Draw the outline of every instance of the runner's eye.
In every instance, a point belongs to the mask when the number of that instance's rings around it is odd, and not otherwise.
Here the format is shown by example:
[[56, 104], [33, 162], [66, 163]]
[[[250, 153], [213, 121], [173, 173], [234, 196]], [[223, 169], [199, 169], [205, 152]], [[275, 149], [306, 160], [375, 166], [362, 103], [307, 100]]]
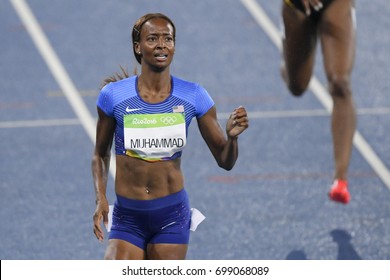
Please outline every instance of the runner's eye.
[[155, 36], [151, 36], [147, 38], [148, 43], [149, 42], [153, 42], [157, 40], [157, 37]]

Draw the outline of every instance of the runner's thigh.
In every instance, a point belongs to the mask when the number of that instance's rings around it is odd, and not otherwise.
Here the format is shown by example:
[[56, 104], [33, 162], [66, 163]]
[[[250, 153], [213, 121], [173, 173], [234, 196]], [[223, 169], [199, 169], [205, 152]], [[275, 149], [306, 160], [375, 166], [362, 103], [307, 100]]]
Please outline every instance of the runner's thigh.
[[149, 244], [147, 248], [147, 259], [154, 260], [184, 260], [186, 256], [188, 245], [186, 244]]
[[333, 76], [342, 76], [349, 75], [353, 67], [355, 52], [355, 30], [354, 5], [352, 0], [334, 0], [324, 12], [320, 25], [320, 35], [324, 60], [324, 65], [326, 73], [329, 79]]

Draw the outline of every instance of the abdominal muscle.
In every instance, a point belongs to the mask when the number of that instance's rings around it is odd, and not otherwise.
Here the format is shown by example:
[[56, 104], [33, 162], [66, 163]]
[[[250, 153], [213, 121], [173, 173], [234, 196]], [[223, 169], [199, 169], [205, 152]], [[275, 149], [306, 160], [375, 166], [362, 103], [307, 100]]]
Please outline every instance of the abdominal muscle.
[[180, 191], [184, 185], [184, 179], [180, 167], [180, 157], [173, 160], [154, 162], [150, 162], [124, 155], [116, 155], [116, 171], [115, 190], [118, 195], [131, 199], [142, 200], [148, 200], [163, 197]]

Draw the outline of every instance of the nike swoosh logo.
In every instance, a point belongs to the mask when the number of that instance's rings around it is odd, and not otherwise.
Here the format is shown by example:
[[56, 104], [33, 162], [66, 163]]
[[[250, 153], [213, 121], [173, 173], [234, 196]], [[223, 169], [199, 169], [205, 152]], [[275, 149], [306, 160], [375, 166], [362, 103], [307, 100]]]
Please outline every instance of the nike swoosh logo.
[[136, 111], [144, 109], [142, 108], [136, 108], [132, 109], [128, 107], [127, 106], [125, 110], [127, 111], [125, 112], [133, 112]]
[[172, 222], [162, 227], [161, 228], [162, 231], [164, 229], [171, 225], [175, 224], [177, 222], [174, 222], [176, 221]]

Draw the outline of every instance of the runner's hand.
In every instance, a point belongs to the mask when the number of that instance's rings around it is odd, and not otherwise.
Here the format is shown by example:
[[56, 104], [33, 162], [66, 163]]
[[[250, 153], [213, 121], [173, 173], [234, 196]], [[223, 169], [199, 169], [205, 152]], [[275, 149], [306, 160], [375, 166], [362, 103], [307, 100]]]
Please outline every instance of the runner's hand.
[[227, 123], [226, 128], [227, 135], [230, 137], [236, 137], [249, 127], [249, 121], [246, 110], [244, 107], [240, 106], [234, 110], [230, 116]]
[[310, 15], [310, 7], [313, 7], [314, 10], [318, 11], [322, 9], [323, 7], [323, 5], [321, 1], [319, 0], [301, 0], [302, 3], [305, 9], [306, 15]]
[[108, 216], [109, 208], [107, 199], [102, 199], [104, 200], [97, 201], [96, 208], [93, 218], [94, 227], [93, 230], [95, 235], [101, 243], [104, 239], [104, 233], [101, 227], [102, 221], [107, 230], [108, 220]]

